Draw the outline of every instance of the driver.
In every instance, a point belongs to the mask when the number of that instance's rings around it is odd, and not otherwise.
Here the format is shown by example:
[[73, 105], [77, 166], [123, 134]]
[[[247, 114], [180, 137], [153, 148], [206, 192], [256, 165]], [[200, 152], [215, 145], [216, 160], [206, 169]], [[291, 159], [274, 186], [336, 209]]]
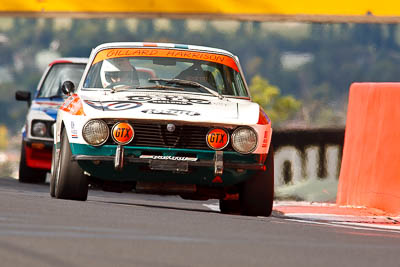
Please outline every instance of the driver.
[[139, 80], [137, 72], [135, 68], [130, 63], [128, 58], [115, 58], [109, 59], [103, 61], [100, 74], [103, 88], [110, 88], [121, 87], [125, 86], [128, 87], [132, 87], [139, 86]]
[[193, 65], [179, 73], [175, 78], [178, 79], [193, 81], [201, 83], [204, 83], [206, 80], [206, 78], [203, 70], [200, 63], [196, 62], [194, 62]]

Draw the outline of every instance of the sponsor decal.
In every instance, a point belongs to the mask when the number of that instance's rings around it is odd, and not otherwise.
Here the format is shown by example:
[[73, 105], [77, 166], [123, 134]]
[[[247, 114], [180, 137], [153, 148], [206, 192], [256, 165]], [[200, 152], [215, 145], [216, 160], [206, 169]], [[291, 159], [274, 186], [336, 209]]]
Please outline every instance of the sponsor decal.
[[106, 49], [98, 52], [92, 64], [93, 65], [103, 60], [112, 58], [129, 57], [159, 57], [176, 58], [180, 58], [207, 61], [222, 64], [232, 68], [236, 71], [239, 71], [234, 59], [228, 56], [206, 52], [191, 51], [185, 50], [168, 49], [148, 48], [113, 48], [111, 49]]
[[53, 102], [47, 101], [35, 101], [35, 105], [36, 104], [44, 108], [57, 108], [61, 106], [62, 102], [57, 101]]
[[267, 147], [268, 143], [268, 133], [267, 129], [264, 133], [264, 135], [262, 147], [265, 148]]
[[151, 155], [141, 155], [140, 158], [145, 159], [165, 160], [180, 161], [197, 161], [197, 158], [191, 157], [185, 157], [173, 156], [169, 156]]
[[76, 93], [68, 98], [67, 99], [61, 106], [60, 109], [71, 114], [72, 115], [85, 115], [84, 110], [83, 112], [82, 102], [80, 98]]
[[223, 129], [219, 128], [216, 128], [212, 129], [207, 133], [206, 140], [209, 147], [215, 150], [220, 150], [224, 148], [228, 145], [229, 141], [229, 135], [227, 131]]
[[134, 137], [134, 130], [132, 126], [128, 123], [122, 123], [124, 122], [120, 123], [117, 123], [113, 126], [112, 131], [112, 137], [115, 142], [122, 145], [129, 144], [127, 143], [131, 142]]
[[154, 109], [145, 109], [147, 110], [142, 110], [142, 112], [148, 114], [167, 115], [171, 115], [175, 116], [179, 115], [192, 116], [199, 116], [200, 114], [200, 113], [192, 111], [183, 110], [173, 109], [160, 110]]
[[142, 103], [130, 101], [106, 101], [102, 102], [98, 101], [93, 101], [85, 100], [84, 102], [93, 108], [100, 110], [109, 111], [117, 111], [133, 109], [142, 106]]
[[78, 132], [76, 128], [75, 130], [75, 124], [72, 120], [71, 122], [71, 137], [76, 139], [77, 137], [78, 139]]
[[133, 101], [149, 103], [156, 104], [168, 104], [183, 105], [204, 104], [211, 104], [210, 100], [192, 98], [188, 98], [181, 96], [128, 96], [128, 99]]

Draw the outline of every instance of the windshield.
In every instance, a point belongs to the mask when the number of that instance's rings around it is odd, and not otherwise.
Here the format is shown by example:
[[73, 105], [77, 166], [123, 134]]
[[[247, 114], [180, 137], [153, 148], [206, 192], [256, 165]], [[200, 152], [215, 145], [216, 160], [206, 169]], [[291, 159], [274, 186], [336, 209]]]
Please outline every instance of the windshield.
[[76, 87], [79, 83], [84, 71], [86, 64], [66, 63], [59, 64], [55, 64], [50, 68], [40, 89], [37, 97], [45, 98], [52, 97], [62, 97], [63, 95], [61, 89], [62, 84], [66, 81], [72, 81]]
[[179, 50], [159, 49], [144, 49], [133, 48], [129, 49], [109, 49], [100, 51], [96, 56], [85, 80], [83, 88], [105, 89], [114, 92], [120, 90], [136, 90], [140, 89], [153, 90], [166, 90], [217, 95], [248, 97], [247, 91], [235, 61], [230, 57], [223, 55], [198, 52], [183, 52]]

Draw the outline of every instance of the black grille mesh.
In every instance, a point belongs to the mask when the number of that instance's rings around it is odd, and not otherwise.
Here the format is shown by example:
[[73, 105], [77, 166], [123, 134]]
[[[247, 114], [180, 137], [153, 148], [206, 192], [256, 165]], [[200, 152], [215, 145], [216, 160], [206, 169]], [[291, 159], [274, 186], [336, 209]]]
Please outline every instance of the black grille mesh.
[[[141, 122], [125, 121], [130, 123], [134, 127], [135, 137], [129, 145], [136, 146], [161, 147], [166, 148], [179, 148], [211, 150], [206, 143], [206, 136], [211, 127], [191, 125], [179, 125], [175, 124], [176, 128], [174, 132], [169, 132], [167, 129], [167, 123], [151, 123]], [[110, 130], [117, 121], [107, 121]], [[115, 144], [111, 137], [110, 137], [106, 144]], [[225, 150], [230, 150], [231, 146], [229, 145]]]

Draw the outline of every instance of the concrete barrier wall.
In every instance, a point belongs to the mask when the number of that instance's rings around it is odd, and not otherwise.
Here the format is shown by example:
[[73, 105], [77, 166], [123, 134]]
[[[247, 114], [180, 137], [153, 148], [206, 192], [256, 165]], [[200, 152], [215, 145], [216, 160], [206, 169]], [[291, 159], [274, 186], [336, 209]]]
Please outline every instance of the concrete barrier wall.
[[392, 213], [400, 214], [400, 83], [355, 83], [351, 85], [350, 90], [344, 148], [338, 188], [337, 205], [343, 205], [364, 206], [370, 208], [377, 208]]

